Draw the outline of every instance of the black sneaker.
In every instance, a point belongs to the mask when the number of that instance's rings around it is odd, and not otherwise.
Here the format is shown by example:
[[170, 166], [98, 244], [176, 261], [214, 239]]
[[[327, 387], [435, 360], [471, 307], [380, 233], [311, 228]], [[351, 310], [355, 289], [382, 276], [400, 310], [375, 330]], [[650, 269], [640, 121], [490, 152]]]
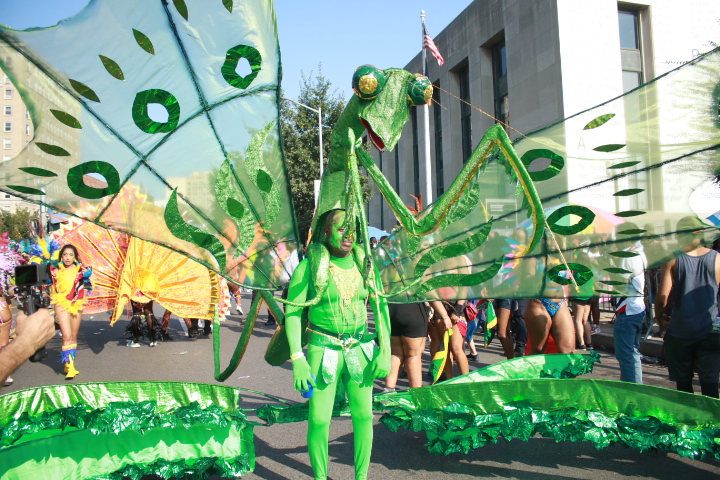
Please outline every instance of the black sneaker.
[[469, 361], [478, 361], [479, 357], [479, 355], [478, 354], [474, 354], [470, 353], [472, 354], [467, 354], [466, 356]]
[[271, 318], [267, 320], [265, 325], [268, 326], [272, 326], [276, 325], [276, 320], [273, 318]]

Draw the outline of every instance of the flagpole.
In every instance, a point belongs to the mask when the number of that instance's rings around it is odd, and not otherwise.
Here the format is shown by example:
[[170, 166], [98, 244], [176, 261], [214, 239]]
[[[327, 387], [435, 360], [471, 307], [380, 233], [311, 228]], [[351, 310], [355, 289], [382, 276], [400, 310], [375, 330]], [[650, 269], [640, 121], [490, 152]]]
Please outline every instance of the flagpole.
[[[429, 108], [428, 104], [423, 105], [424, 119], [424, 132], [425, 130], [424, 141], [425, 169], [426, 173], [426, 192], [425, 194], [424, 205], [429, 205], [432, 201], [432, 184], [430, 148], [430, 133]], [[421, 11], [422, 34], [421, 41], [423, 69], [425, 74], [429, 74], [427, 65], [426, 50], [424, 46], [425, 32], [425, 10]]]

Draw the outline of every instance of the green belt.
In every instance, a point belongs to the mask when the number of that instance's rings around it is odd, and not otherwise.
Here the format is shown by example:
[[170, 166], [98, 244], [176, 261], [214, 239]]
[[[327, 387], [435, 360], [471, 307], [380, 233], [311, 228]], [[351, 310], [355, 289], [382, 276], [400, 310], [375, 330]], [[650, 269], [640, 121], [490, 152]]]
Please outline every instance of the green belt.
[[364, 355], [369, 362], [373, 360], [375, 346], [372, 341], [376, 335], [367, 333], [366, 331], [353, 333], [337, 334], [309, 323], [308, 329], [309, 335], [309, 344], [324, 348], [319, 374], [328, 385], [337, 380], [339, 360], [339, 355], [343, 356], [350, 378], [358, 384], [363, 383], [363, 372], [360, 362], [360, 355]]
[[376, 334], [370, 334], [365, 331], [361, 332], [338, 334], [309, 323], [307, 330], [310, 334], [308, 342], [313, 345], [332, 349], [333, 350], [349, 350], [361, 344], [370, 342], [375, 339]]

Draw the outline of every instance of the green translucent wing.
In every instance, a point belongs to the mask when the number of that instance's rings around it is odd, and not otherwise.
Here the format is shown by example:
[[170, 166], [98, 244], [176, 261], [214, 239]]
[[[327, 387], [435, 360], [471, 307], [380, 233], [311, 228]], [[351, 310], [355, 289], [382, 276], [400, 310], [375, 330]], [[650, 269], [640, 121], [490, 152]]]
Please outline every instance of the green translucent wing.
[[[501, 153], [494, 151], [475, 179], [478, 192], [464, 191], [439, 230], [424, 237], [412, 236], [402, 228], [396, 228], [390, 238], [374, 252], [385, 282], [385, 291], [395, 303], [441, 298], [521, 298], [563, 296], [626, 295], [625, 259], [644, 255], [650, 268], [667, 261], [686, 241], [675, 235], [679, 218], [696, 215], [705, 225], [705, 238], [708, 244], [720, 236], [720, 190], [714, 180], [720, 171], [720, 50], [716, 49], [626, 94], [519, 139], [513, 146], [531, 177], [547, 220], [542, 242], [525, 256], [520, 254], [537, 219], [528, 216], [526, 190], [518, 184]], [[493, 224], [483, 244], [471, 241], [491, 218]], [[497, 183], [506, 182], [505, 194], [498, 195]], [[420, 219], [435, 207], [431, 205], [418, 215]], [[567, 266], [579, 288], [575, 287]]]
[[[20, 91], [36, 132], [21, 154], [0, 166], [0, 190], [178, 250], [236, 282], [258, 288], [278, 288], [290, 280], [284, 266], [297, 252], [297, 233], [279, 139], [278, 87], [280, 79], [280, 57], [272, 2], [260, 0], [246, 1], [232, 9], [232, 2], [196, 0], [177, 2], [135, 0], [127, 1], [93, 1], [77, 15], [50, 28], [22, 31], [0, 28], [1, 66]], [[149, 199], [141, 206], [132, 201], [139, 194]]]

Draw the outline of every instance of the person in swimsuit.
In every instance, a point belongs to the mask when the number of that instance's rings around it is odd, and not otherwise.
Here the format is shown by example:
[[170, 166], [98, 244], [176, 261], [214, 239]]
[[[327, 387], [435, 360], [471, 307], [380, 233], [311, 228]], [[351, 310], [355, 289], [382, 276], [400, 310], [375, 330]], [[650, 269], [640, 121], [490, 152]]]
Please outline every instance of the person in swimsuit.
[[543, 293], [543, 298], [529, 300], [524, 317], [531, 345], [530, 354], [541, 354], [545, 352], [549, 335], [552, 334], [557, 348], [558, 353], [574, 353], [575, 339], [573, 320], [565, 301], [563, 287], [557, 283], [549, 282]]

